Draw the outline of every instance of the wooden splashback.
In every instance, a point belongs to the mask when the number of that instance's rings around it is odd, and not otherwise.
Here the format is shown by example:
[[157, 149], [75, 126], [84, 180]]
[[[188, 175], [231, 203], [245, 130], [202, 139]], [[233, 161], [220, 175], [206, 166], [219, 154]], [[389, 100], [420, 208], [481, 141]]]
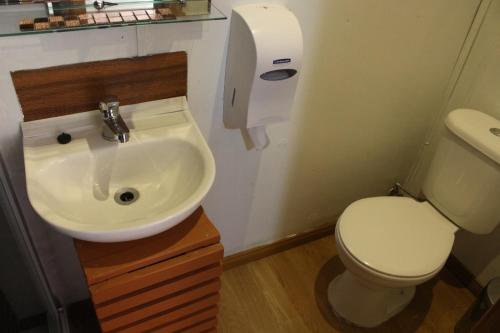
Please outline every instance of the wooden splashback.
[[98, 102], [107, 95], [117, 95], [122, 106], [126, 105], [186, 95], [187, 91], [187, 54], [183, 52], [174, 52], [142, 57], [118, 59], [74, 64], [40, 69], [15, 71], [11, 73], [12, 78], [22, 109], [25, 121], [35, 120], [88, 111], [97, 109]]

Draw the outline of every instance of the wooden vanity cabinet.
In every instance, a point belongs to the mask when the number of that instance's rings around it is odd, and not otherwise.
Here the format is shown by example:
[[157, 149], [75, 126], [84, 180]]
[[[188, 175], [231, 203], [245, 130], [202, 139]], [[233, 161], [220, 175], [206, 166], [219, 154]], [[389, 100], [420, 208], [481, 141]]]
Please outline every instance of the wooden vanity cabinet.
[[98, 243], [75, 240], [75, 245], [87, 282], [91, 297], [102, 332], [216, 332], [220, 282], [222, 270], [223, 247], [220, 243], [219, 233], [206, 216], [201, 207], [187, 219], [175, 227], [160, 234], [144, 239], [118, 243]]

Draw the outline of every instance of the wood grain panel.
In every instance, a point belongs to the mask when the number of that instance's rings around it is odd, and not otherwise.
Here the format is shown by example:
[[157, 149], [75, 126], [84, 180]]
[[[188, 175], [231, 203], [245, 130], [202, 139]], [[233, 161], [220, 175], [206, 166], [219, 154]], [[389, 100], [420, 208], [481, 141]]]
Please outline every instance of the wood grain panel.
[[202, 284], [189, 290], [161, 300], [155, 303], [141, 307], [132, 309], [122, 314], [117, 315], [110, 319], [104, 320], [100, 320], [102, 330], [106, 332], [125, 326], [167, 311], [179, 306], [192, 303], [201, 298], [211, 295], [217, 294], [220, 288], [220, 281], [218, 279]]
[[474, 301], [473, 295], [445, 268], [434, 278], [417, 287], [415, 296], [410, 304], [399, 314], [376, 328], [366, 329], [355, 327], [339, 319], [332, 311], [328, 301], [328, 287], [331, 281], [345, 269], [337, 253], [334, 234], [326, 237], [254, 262], [249, 263], [224, 272], [222, 276], [222, 283], [218, 331], [222, 333], [251, 332], [350, 333], [406, 333], [410, 332], [429, 333], [452, 333], [457, 321]]
[[200, 207], [194, 213], [181, 223], [173, 228], [152, 237], [127, 242], [113, 243], [96, 243], [79, 240], [75, 240], [75, 246], [89, 286], [137, 269], [157, 263], [187, 252], [219, 242], [220, 237], [218, 232]]
[[218, 311], [218, 307], [213, 307], [206, 310], [200, 312], [178, 321], [163, 327], [157, 328], [151, 332], [157, 333], [188, 332], [192, 332], [198, 330], [199, 332], [214, 326], [216, 325], [216, 318]]
[[172, 294], [177, 292], [182, 291], [199, 284], [216, 278], [220, 276], [222, 272], [222, 268], [220, 264], [205, 270], [193, 272], [186, 276], [181, 276], [177, 278], [167, 281], [167, 283], [155, 286], [146, 290], [141, 290], [137, 293], [130, 295], [125, 295], [124, 297], [110, 301], [111, 303], [103, 305], [99, 305], [95, 307], [96, 313], [99, 318], [106, 318], [116, 314], [127, 310]]
[[211, 332], [216, 332], [215, 327], [217, 324], [217, 320], [218, 319], [214, 318], [202, 322], [197, 324], [194, 326], [178, 331], [180, 333], [198, 333], [207, 332], [207, 329], [213, 331]]
[[174, 52], [142, 57], [119, 59], [84, 63], [30, 70], [15, 71], [11, 73], [13, 81], [21, 106], [25, 121], [36, 120], [97, 109], [98, 102], [108, 95], [116, 95], [122, 105], [132, 104], [187, 95], [187, 56], [185, 52]]
[[110, 300], [150, 286], [176, 277], [198, 269], [202, 267], [217, 263], [222, 259], [223, 253], [223, 248], [221, 244], [215, 244], [208, 247], [193, 251], [181, 256], [126, 274], [90, 287], [89, 289], [95, 306]]
[[173, 322], [179, 319], [198, 312], [215, 305], [218, 303], [220, 296], [219, 294], [215, 294], [195, 301], [194, 302], [175, 309], [170, 312], [166, 313], [162, 313], [158, 314], [158, 315], [136, 324], [130, 325], [118, 330], [122, 333], [127, 333], [144, 332], [149, 331], [157, 327], [163, 327], [169, 323]]
[[219, 293], [221, 283], [219, 278], [222, 272], [223, 247], [219, 242], [220, 238], [219, 234], [200, 208], [177, 226], [161, 234], [145, 239], [119, 243], [97, 243], [75, 240], [75, 245], [89, 285], [89, 289], [101, 330], [106, 333], [129, 332], [201, 332], [215, 329], [218, 309]]

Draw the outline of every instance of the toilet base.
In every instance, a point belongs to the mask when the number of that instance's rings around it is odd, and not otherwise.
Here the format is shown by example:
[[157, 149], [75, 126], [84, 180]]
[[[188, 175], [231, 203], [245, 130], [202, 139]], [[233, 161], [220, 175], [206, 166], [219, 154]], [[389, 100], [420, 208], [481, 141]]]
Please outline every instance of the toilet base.
[[334, 313], [349, 322], [357, 326], [369, 328], [377, 326], [386, 321], [404, 309], [411, 301], [415, 293], [415, 286], [403, 288], [389, 288], [371, 285], [361, 281], [346, 270], [345, 272], [333, 279], [328, 288], [328, 299]]

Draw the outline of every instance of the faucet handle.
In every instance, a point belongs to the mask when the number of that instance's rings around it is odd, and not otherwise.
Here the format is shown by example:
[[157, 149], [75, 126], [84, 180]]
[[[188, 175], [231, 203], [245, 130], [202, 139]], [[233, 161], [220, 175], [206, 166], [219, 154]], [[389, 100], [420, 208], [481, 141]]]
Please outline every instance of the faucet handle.
[[119, 102], [117, 96], [111, 95], [110, 96], [106, 96], [103, 100], [99, 102], [99, 108], [102, 113], [103, 113], [105, 118], [116, 118], [119, 114]]

